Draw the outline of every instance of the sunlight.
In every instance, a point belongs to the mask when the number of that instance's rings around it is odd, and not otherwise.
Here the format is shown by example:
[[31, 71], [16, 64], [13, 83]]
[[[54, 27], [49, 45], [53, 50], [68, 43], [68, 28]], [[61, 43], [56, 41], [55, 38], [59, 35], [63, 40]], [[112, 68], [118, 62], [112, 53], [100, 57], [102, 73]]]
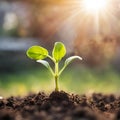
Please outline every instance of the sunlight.
[[83, 8], [86, 12], [94, 13], [102, 11], [107, 7], [107, 0], [83, 0], [82, 4]]
[[0, 100], [4, 99], [2, 98], [4, 97], [0, 96]]

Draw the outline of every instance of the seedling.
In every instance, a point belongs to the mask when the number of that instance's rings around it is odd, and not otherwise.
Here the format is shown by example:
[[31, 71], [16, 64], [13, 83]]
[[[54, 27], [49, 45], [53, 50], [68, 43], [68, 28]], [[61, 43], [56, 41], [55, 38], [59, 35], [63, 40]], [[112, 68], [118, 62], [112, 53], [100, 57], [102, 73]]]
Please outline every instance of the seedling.
[[[28, 49], [27, 52], [26, 51], [28, 57], [32, 59], [36, 60], [36, 62], [43, 64], [51, 73], [53, 76], [55, 80], [55, 91], [59, 91], [59, 88], [58, 83], [59, 77], [66, 67], [75, 59], [83, 60], [82, 59], [82, 58], [78, 56], [72, 56], [66, 59], [62, 68], [62, 69], [59, 70], [59, 63], [65, 55], [66, 53], [66, 49], [63, 43], [59, 42], [56, 42], [54, 45], [53, 51], [52, 52], [52, 56], [49, 55], [48, 50], [40, 46], [33, 46]], [[42, 59], [48, 58], [47, 57], [53, 61], [54, 63], [54, 70], [53, 70], [48, 62]]]

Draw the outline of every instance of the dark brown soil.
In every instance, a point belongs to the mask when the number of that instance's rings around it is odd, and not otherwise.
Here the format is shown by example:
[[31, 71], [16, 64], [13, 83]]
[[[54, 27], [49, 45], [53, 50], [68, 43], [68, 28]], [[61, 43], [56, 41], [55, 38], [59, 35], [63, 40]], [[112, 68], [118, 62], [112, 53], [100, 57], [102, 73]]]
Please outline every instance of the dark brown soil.
[[59, 91], [61, 92], [53, 92], [49, 95], [46, 95], [46, 94], [42, 92], [37, 94], [32, 94], [27, 96], [23, 98], [17, 97], [12, 97], [5, 99], [0, 100], [0, 120], [120, 120], [120, 97], [117, 97], [113, 95], [93, 94], [91, 96], [81, 95], [77, 95], [71, 94], [71, 95], [63, 91]]

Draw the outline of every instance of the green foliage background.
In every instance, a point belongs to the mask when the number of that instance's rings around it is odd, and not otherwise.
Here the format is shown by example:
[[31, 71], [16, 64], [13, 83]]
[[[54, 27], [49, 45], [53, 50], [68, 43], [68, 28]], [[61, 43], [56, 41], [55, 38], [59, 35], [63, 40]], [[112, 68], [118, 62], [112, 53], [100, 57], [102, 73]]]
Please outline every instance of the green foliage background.
[[[79, 65], [78, 64], [74, 65], [73, 64], [68, 68], [67, 68], [60, 78], [59, 85], [60, 83], [60, 89], [68, 92], [72, 93], [72, 92], [80, 94], [84, 93], [87, 94], [95, 92], [112, 93], [120, 94], [119, 93], [120, 89], [119, 85], [120, 81], [119, 79], [120, 77], [119, 73], [118, 73], [112, 69], [108, 68], [107, 68], [103, 70], [97, 69], [93, 69]], [[48, 70], [40, 65], [40, 68], [29, 69], [29, 70], [14, 73], [4, 74], [0, 74], [0, 95], [6, 97], [12, 95], [25, 95], [31, 92], [35, 92], [44, 91], [48, 93], [54, 90], [54, 80]]]

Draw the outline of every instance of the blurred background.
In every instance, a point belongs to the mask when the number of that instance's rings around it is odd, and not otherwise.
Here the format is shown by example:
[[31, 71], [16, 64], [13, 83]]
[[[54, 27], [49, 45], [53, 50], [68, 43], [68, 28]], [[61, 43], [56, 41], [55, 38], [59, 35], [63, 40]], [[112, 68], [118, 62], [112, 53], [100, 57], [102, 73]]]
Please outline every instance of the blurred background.
[[[111, 93], [120, 94], [120, 88], [119, 86], [120, 82], [120, 0], [103, 0], [107, 2], [106, 6], [101, 7], [94, 3], [90, 3], [92, 6], [86, 6], [87, 2], [92, 0], [25, 0], [0, 0], [0, 96], [7, 97], [13, 95], [25, 95], [31, 92], [37, 92], [41, 91], [50, 92], [54, 90], [54, 80], [48, 70], [40, 64], [34, 61], [29, 59], [26, 55], [26, 51], [30, 46], [35, 45], [41, 45], [49, 50], [50, 54], [54, 44], [54, 42], [59, 41], [63, 42], [67, 49], [67, 54], [63, 61], [69, 56], [74, 55], [78, 55], [83, 58], [82, 62], [77, 60], [69, 66], [61, 76], [59, 81], [60, 89], [68, 92], [72, 92], [80, 94], [85, 93], [101, 92], [106, 93]], [[51, 61], [47, 60], [52, 64]], [[63, 64], [61, 62], [61, 67]]]

